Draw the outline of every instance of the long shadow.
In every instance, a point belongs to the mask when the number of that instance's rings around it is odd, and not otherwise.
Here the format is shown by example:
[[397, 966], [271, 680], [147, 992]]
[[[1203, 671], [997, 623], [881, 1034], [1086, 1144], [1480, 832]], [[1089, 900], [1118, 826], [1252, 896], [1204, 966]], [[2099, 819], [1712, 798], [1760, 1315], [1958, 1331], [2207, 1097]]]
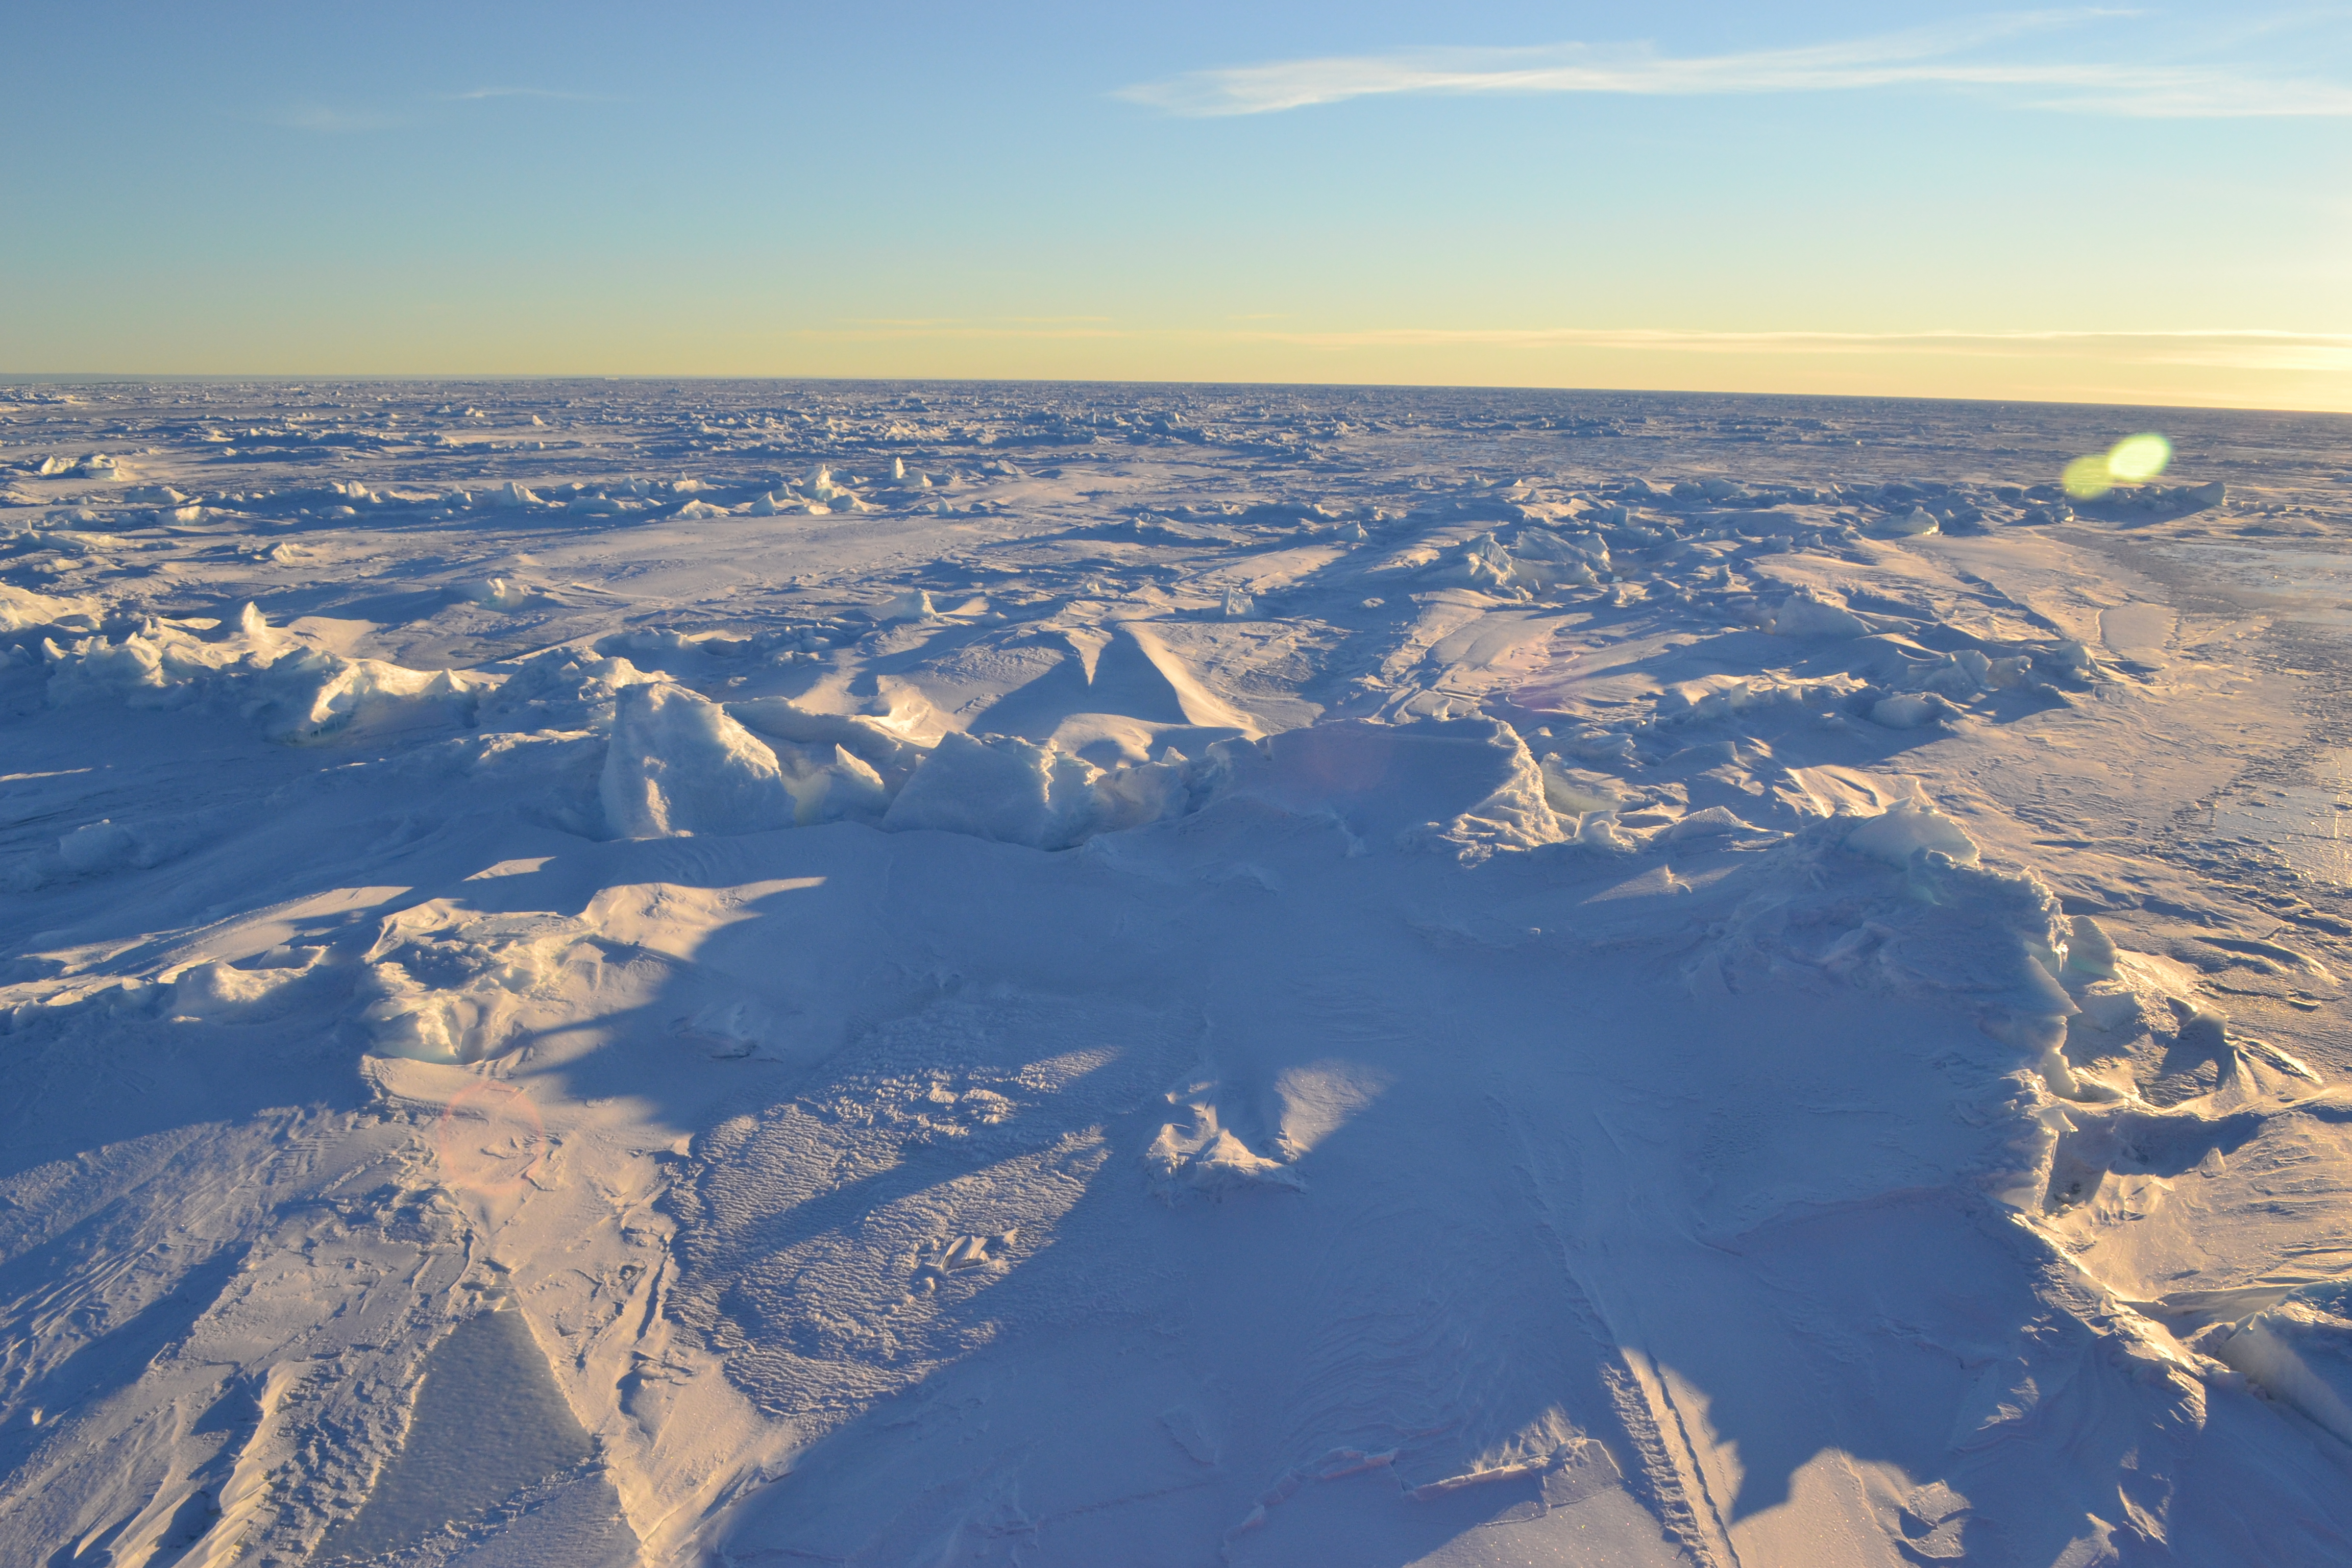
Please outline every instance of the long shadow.
[[[2108, 1507], [2142, 1418], [2107, 1345], [2050, 1301], [2057, 1288], [1996, 1213], [1948, 1194], [1890, 1194], [1705, 1246], [1666, 1227], [1656, 1251], [1617, 1265], [1619, 1304], [1569, 1263], [1533, 1268], [1577, 1204], [1518, 1196], [1516, 1158], [1531, 1167], [1597, 1165], [1615, 1157], [1570, 1114], [1580, 1100], [1655, 1106], [1660, 1071], [1701, 1082], [1725, 1060], [1770, 1058], [1790, 1044], [1767, 1015], [1708, 1038], [1679, 1010], [1672, 970], [1610, 971], [1433, 948], [1366, 910], [1470, 895], [1522, 868], [1319, 859], [1243, 835], [1221, 848], [1282, 864], [1293, 895], [1119, 882], [1098, 859], [857, 828], [601, 846], [492, 814], [474, 816], [413, 847], [290, 871], [324, 821], [290, 811], [268, 850], [267, 833], [192, 868], [189, 900], [235, 885], [332, 887], [339, 874], [410, 879], [397, 900], [289, 920], [290, 936], [348, 957], [400, 900], [460, 894], [478, 909], [578, 912], [598, 889], [630, 881], [726, 889], [765, 878], [824, 877], [824, 902], [777, 893], [754, 907], [770, 971], [740, 983], [843, 988], [851, 976], [899, 975], [884, 1010], [920, 995], [917, 977], [1109, 994], [1148, 980], [1159, 996], [1241, 999], [1224, 1010], [1242, 1043], [1296, 1040], [1297, 1053], [1370, 1049], [1301, 977], [1337, 976], [1394, 1002], [1417, 1033], [1394, 1061], [1410, 1079], [1317, 1148], [1306, 1193], [1160, 1207], [1143, 1193], [1136, 1152], [1160, 1110], [1066, 1112], [1101, 1121], [1113, 1148], [1056, 1228], [1071, 1239], [1024, 1261], [958, 1321], [1003, 1351], [977, 1347], [814, 1443], [772, 1494], [778, 1527], [849, 1518], [824, 1487], [867, 1497], [876, 1551], [1009, 1498], [1075, 1543], [1190, 1515], [1212, 1497], [1222, 1528], [1328, 1430], [1370, 1440], [1390, 1417], [1347, 1402], [1402, 1369], [1439, 1387], [1462, 1382], [1464, 1336], [1415, 1336], [1421, 1300], [1549, 1344], [1541, 1374], [1478, 1384], [1500, 1428], [1517, 1430], [1556, 1402], [1629, 1465], [1639, 1437], [1593, 1389], [1612, 1355], [1639, 1352], [1705, 1401], [1706, 1422], [1741, 1478], [1723, 1506], [1751, 1520], [1790, 1498], [1792, 1477], [1825, 1450], [1899, 1465], [1916, 1483], [1942, 1479], [1983, 1517], [1984, 1550], [2020, 1562], [2055, 1561], [2092, 1502], [2062, 1518], [2050, 1476], [2012, 1458], [2035, 1428], [1991, 1419], [2014, 1392], [2008, 1363], [2046, 1373], [2074, 1473]], [[713, 1107], [797, 1093], [797, 1083], [862, 1037], [856, 1018], [788, 1066], [663, 1068], [671, 1022], [709, 982], [681, 978], [604, 1024], [615, 1043], [548, 1071], [583, 1100], [626, 1090], [677, 1124], [708, 1127]], [[332, 1008], [259, 1026], [202, 1066], [207, 1085], [131, 1131], [251, 1115], [270, 1104], [353, 1104], [356, 1040], [337, 1037], [281, 1076], [286, 1042]], [[882, 1204], [985, 1169], [985, 1142], [904, 1152], [888, 1169], [843, 1182], [756, 1224], [732, 1252], [687, 1259], [709, 1281], [758, 1251], [841, 1231]], [[1297, 1432], [1236, 1434], [1205, 1465], [1151, 1424], [1220, 1380], [1244, 1394], [1292, 1386], [1299, 1356], [1330, 1371]], [[1486, 1105], [1523, 1097], [1543, 1112], [1536, 1154], [1507, 1151]], [[1684, 1156], [1670, 1132], [1642, 1173], [1668, 1192]], [[1085, 1508], [1087, 1477], [1133, 1499], [1131, 1510]], [[145, 1310], [138, 1335], [178, 1333], [183, 1305]], [[125, 933], [152, 929], [152, 910], [85, 916]], [[1402, 1531], [1366, 1568], [1402, 1564], [1423, 1549]], [[1453, 1187], [1498, 1182], [1465, 1226]], [[491, 861], [545, 856], [535, 868], [476, 883]], [[1930, 736], [1888, 731], [1888, 755]]]

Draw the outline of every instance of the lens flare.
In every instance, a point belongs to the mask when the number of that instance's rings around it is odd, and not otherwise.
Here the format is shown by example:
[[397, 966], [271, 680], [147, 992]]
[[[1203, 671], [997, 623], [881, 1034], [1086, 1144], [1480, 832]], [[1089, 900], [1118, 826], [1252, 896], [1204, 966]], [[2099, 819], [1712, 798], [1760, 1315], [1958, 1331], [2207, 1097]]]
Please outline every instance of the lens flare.
[[2094, 500], [2107, 493], [2115, 486], [2107, 458], [2102, 454], [2076, 458], [2066, 466], [2062, 477], [2062, 486], [2069, 497], [2077, 500]]
[[2106, 461], [2109, 471], [2117, 482], [2140, 483], [2154, 479], [2165, 470], [2172, 454], [2172, 447], [2168, 438], [2157, 433], [2143, 433], [2128, 437], [2116, 445], [2107, 455]]
[[2121, 484], [2139, 484], [2154, 479], [2165, 470], [2172, 455], [2171, 442], [2160, 433], [2146, 432], [2125, 437], [2103, 455], [2084, 456], [2069, 463], [2062, 475], [2062, 486], [2070, 498], [2080, 500], [2095, 500]]

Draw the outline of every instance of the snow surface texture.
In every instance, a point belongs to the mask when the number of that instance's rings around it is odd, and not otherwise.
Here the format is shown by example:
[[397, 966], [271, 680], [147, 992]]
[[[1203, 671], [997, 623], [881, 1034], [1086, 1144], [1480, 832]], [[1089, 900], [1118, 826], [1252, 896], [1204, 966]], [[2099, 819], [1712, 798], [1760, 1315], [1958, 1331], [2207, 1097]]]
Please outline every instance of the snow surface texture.
[[0, 388], [0, 1560], [11, 1563], [1437, 1565], [2326, 1563], [2352, 1559], [2352, 1057], [2339, 1006], [2352, 916], [2339, 838], [2352, 480], [2342, 419], [2179, 415], [2178, 477], [2072, 510], [2050, 479], [2137, 422], [2096, 410], [1601, 395], [953, 386], [555, 384]]

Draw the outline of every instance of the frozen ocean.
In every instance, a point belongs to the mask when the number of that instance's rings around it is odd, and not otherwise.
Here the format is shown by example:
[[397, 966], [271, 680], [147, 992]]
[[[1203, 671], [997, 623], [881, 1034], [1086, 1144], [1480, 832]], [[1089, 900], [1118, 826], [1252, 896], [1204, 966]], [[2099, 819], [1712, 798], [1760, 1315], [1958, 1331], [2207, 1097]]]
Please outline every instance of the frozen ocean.
[[1052, 384], [187, 381], [0, 388], [0, 1562], [121, 1568], [1023, 1564], [1034, 1568], [1875, 1568], [1958, 1561], [2032, 1568], [2352, 1562], [2352, 417], [1820, 398]]

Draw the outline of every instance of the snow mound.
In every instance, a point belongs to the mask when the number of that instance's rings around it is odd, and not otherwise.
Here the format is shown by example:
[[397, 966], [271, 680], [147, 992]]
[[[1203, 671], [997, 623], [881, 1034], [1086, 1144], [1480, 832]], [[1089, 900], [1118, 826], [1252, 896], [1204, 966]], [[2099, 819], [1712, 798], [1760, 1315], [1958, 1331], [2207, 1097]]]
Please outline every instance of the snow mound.
[[1742, 975], [1811, 973], [1858, 989], [1947, 996], [1974, 1013], [1991, 1036], [2025, 1053], [2017, 1065], [2032, 1064], [2064, 1036], [2066, 1019], [2079, 1010], [2060, 982], [2074, 929], [2050, 888], [2031, 872], [2011, 873], [1981, 867], [1977, 847], [1949, 817], [1920, 802], [1899, 802], [1875, 816], [1820, 821], [1773, 852], [1769, 881], [1744, 903], [1712, 948], [1689, 972], [1703, 991], [1722, 981], [1738, 990]]
[[91, 632], [97, 631], [101, 615], [97, 600], [86, 596], [55, 597], [0, 582], [0, 634], [36, 630], [74, 630]]
[[2352, 1443], [2352, 1283], [2335, 1281], [2301, 1289], [2289, 1298], [2200, 1342], [2212, 1353], [2339, 1438]]
[[1907, 868], [1918, 853], [1928, 850], [1945, 855], [1957, 862], [1972, 865], [1979, 859], [1979, 847], [1957, 824], [1932, 805], [1911, 802], [1897, 802], [1882, 814], [1861, 821], [1847, 831], [1843, 843], [1848, 850], [1879, 859], [1897, 868]]
[[1909, 512], [1884, 517], [1872, 526], [1871, 531], [1884, 537], [1917, 537], [1935, 534], [1941, 531], [1937, 519], [1923, 508], [1915, 507]]
[[1181, 1114], [1161, 1126], [1141, 1156], [1152, 1193], [1171, 1204], [1188, 1194], [1221, 1198], [1236, 1192], [1255, 1188], [1299, 1191], [1305, 1184], [1296, 1171], [1280, 1162], [1254, 1152], [1234, 1131], [1221, 1125], [1213, 1079], [1188, 1084], [1165, 1097]]
[[1774, 614], [1769, 628], [1774, 635], [1791, 637], [1822, 637], [1852, 638], [1868, 634], [1868, 625], [1843, 605], [1829, 601], [1809, 592], [1792, 595]]
[[1668, 841], [1679, 841], [1705, 837], [1754, 837], [1764, 831], [1738, 817], [1726, 806], [1710, 806], [1689, 814], [1676, 821], [1664, 834]]
[[465, 1064], [498, 1055], [515, 1034], [531, 1000], [555, 998], [562, 968], [590, 931], [584, 922], [545, 914], [480, 916], [445, 900], [434, 900], [383, 919], [356, 991], [373, 1056]]
[[1526, 526], [1507, 544], [1495, 532], [1483, 533], [1463, 544], [1457, 552], [1432, 554], [1428, 546], [1386, 564], [1389, 569], [1425, 563], [1425, 574], [1439, 582], [1457, 583], [1506, 596], [1529, 595], [1565, 586], [1598, 586], [1612, 569], [1608, 542], [1599, 533], [1561, 532], [1538, 526]]
[[487, 579], [461, 584], [454, 590], [460, 599], [504, 611], [520, 610], [529, 604], [532, 596], [530, 588], [520, 582], [503, 577], [491, 577]]
[[207, 962], [182, 970], [173, 981], [167, 1010], [173, 1015], [226, 1023], [260, 1023], [282, 1015], [325, 951], [320, 947], [273, 950], [246, 963]]
[[1046, 849], [1069, 848], [1098, 834], [1135, 827], [1182, 814], [1191, 804], [1185, 768], [1179, 763], [1147, 763], [1107, 772], [1074, 754], [1006, 736], [976, 737], [954, 731], [945, 735], [892, 802], [881, 826], [889, 830], [933, 829]]
[[1559, 819], [1548, 801], [1545, 773], [1515, 731], [1493, 720], [1441, 720], [1395, 725], [1345, 720], [1278, 733], [1258, 742], [1223, 742], [1210, 750], [1222, 773], [1213, 784], [1213, 799], [1255, 798], [1297, 815], [1329, 815], [1363, 846], [1449, 847], [1478, 856], [1504, 848], [1529, 848], [1565, 837]]

